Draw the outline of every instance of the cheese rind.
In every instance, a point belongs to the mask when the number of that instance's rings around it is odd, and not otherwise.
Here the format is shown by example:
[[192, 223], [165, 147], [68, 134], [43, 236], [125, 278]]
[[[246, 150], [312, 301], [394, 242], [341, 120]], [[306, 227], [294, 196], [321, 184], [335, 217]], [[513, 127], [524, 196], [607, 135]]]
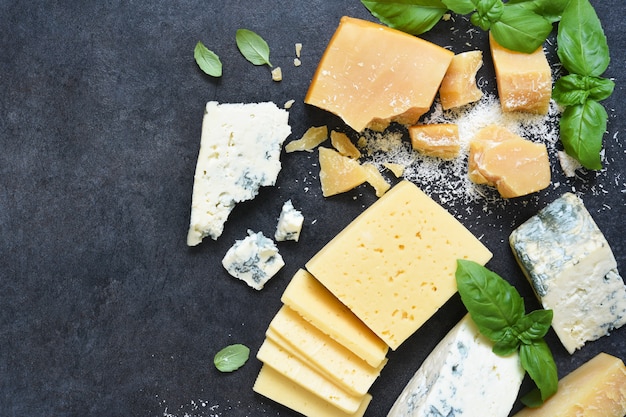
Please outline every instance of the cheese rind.
[[587, 342], [595, 340], [626, 324], [626, 287], [617, 270], [617, 263], [608, 243], [584, 205], [582, 200], [572, 193], [565, 193], [512, 232], [509, 238], [511, 248], [522, 270], [528, 279], [544, 308], [553, 310], [552, 327], [570, 354]]
[[340, 116], [351, 127], [358, 132], [368, 127], [382, 131], [392, 120], [403, 124], [413, 124], [430, 109], [442, 79], [453, 56], [452, 52], [419, 38], [376, 23], [344, 16], [328, 45], [322, 57], [305, 98], [305, 102]]
[[560, 380], [558, 384], [558, 391], [539, 408], [526, 408], [517, 413], [513, 417], [577, 417], [581, 416], [588, 417], [622, 417], [626, 415], [626, 368], [622, 360], [605, 353], [601, 353], [596, 356]]
[[504, 357], [499, 356], [492, 352], [493, 344], [481, 334], [468, 313], [442, 340], [429, 355], [405, 387], [389, 412], [387, 417], [429, 417], [433, 416], [478, 417], [507, 417], [515, 401], [525, 374], [517, 353]]
[[207, 103], [202, 124], [201, 140], [194, 178], [190, 222], [186, 243], [190, 246], [198, 245], [207, 236], [216, 239], [222, 234], [225, 222], [236, 203], [253, 199], [257, 194], [260, 187], [274, 185], [281, 167], [280, 156], [283, 141], [290, 135], [291, 129], [288, 123], [288, 112], [277, 107], [274, 103], [222, 104], [212, 101]]
[[492, 256], [491, 252], [456, 219], [443, 208], [409, 181], [402, 181], [388, 192], [352, 222], [306, 263], [307, 270], [327, 288], [376, 334], [394, 350], [427, 320], [457, 291], [455, 277], [456, 259], [468, 259], [484, 265]]

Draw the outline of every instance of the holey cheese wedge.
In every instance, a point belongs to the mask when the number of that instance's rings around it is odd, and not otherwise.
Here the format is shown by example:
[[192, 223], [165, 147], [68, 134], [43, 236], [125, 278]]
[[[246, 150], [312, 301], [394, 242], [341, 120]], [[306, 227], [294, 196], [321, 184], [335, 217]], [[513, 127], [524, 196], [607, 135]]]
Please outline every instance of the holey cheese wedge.
[[588, 341], [593, 341], [626, 324], [626, 287], [617, 270], [617, 262], [607, 241], [580, 199], [572, 193], [566, 193], [514, 230], [509, 238], [512, 250], [522, 270], [532, 285], [544, 308], [553, 310], [552, 326], [566, 349], [571, 353], [580, 348]]
[[342, 302], [366, 325], [390, 347], [394, 350], [427, 320], [457, 291], [455, 277], [456, 259], [468, 259], [484, 265], [492, 256], [491, 252], [455, 218], [411, 182], [403, 181], [390, 190], [352, 222], [313, 257], [306, 265], [307, 270]]
[[344, 16], [322, 57], [305, 98], [305, 102], [338, 115], [348, 125], [358, 132], [368, 127], [381, 131], [392, 121], [404, 124], [413, 124], [429, 110], [454, 53], [422, 39], [376, 23]]
[[288, 123], [288, 112], [277, 107], [274, 103], [222, 104], [212, 101], [207, 103], [203, 120], [200, 146], [194, 178], [190, 223], [187, 239], [188, 246], [198, 245], [207, 236], [216, 239], [222, 234], [225, 222], [236, 203], [253, 199], [257, 194], [260, 187], [274, 185], [281, 166], [279, 159], [283, 142], [292, 131]]
[[515, 401], [525, 373], [522, 367], [517, 353], [503, 358], [492, 352], [493, 344], [481, 334], [468, 313], [446, 336], [435, 348], [422, 364], [400, 395], [389, 412], [387, 417], [429, 417], [434, 416], [477, 417], [507, 417]]

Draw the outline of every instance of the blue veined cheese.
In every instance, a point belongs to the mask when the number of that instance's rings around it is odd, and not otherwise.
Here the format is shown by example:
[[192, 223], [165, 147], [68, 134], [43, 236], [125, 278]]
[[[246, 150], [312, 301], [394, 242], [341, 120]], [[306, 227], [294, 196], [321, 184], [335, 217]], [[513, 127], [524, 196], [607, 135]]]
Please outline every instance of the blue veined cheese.
[[517, 353], [503, 358], [492, 352], [493, 344], [481, 334], [468, 313], [442, 340], [425, 360], [404, 389], [389, 412], [387, 417], [473, 417], [507, 417], [515, 401], [525, 374]]
[[290, 199], [283, 204], [280, 216], [279, 217], [275, 234], [276, 241], [285, 241], [289, 240], [298, 241], [304, 220], [304, 217], [301, 212], [295, 209]]
[[283, 142], [292, 131], [288, 123], [288, 112], [271, 102], [242, 104], [238, 103], [220, 104], [214, 101], [207, 102], [202, 124], [201, 143], [194, 178], [190, 224], [187, 239], [188, 246], [198, 245], [207, 236], [216, 239], [222, 234], [225, 222], [236, 203], [253, 199], [258, 193], [259, 187], [274, 185], [281, 167], [280, 156]]
[[272, 240], [264, 236], [261, 232], [255, 233], [248, 229], [248, 236], [241, 240], [237, 240], [233, 246], [228, 250], [222, 261], [224, 268], [234, 277], [245, 281], [248, 285], [257, 290], [261, 290], [266, 282], [272, 277], [284, 266], [284, 262], [276, 246]]
[[512, 232], [509, 239], [512, 250], [521, 268], [533, 287], [544, 308], [554, 310], [552, 326], [564, 346], [570, 354], [587, 342], [595, 340], [626, 324], [626, 287], [617, 269], [617, 262], [607, 241], [580, 199], [572, 193], [566, 193], [547, 206]]

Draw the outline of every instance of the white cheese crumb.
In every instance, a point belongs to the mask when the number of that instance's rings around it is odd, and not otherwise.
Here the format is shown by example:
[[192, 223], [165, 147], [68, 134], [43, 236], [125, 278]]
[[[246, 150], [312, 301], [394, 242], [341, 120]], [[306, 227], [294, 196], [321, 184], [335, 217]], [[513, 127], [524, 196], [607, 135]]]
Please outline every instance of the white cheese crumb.
[[296, 57], [300, 58], [301, 57], [302, 43], [296, 43], [295, 46], [295, 51]]
[[283, 205], [278, 221], [274, 237], [275, 237], [276, 241], [286, 241], [290, 240], [298, 242], [304, 220], [304, 217], [301, 212], [295, 209], [291, 200], [287, 200]]
[[296, 101], [292, 99], [287, 101], [286, 101], [284, 105], [285, 110], [286, 109], [290, 109], [292, 107], [295, 102]]
[[561, 167], [567, 178], [568, 177], [574, 177], [576, 174], [575, 170], [582, 168], [582, 165], [575, 159], [563, 151], [558, 151], [558, 156]]
[[294, 62], [293, 60], [294, 66], [298, 67], [301, 66], [301, 60], [298, 58], [294, 58]]

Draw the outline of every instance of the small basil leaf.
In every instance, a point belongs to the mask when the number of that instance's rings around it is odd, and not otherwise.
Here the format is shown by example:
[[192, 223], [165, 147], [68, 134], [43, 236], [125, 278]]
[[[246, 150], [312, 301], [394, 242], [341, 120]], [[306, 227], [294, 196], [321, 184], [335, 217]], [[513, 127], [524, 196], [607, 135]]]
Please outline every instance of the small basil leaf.
[[236, 42], [239, 49], [242, 54], [247, 60], [255, 65], [267, 65], [271, 67], [270, 59], [270, 51], [267, 42], [260, 36], [251, 30], [245, 29], [238, 29], [236, 33]]
[[564, 67], [568, 72], [591, 76], [601, 76], [609, 65], [610, 59], [607, 41], [600, 22], [594, 9], [588, 0], [570, 0], [563, 12], [562, 18], [558, 26], [557, 39], [557, 54]]
[[197, 64], [203, 72], [211, 76], [216, 77], [220, 77], [222, 74], [222, 64], [217, 54], [210, 50], [199, 40], [194, 49], [194, 57]]
[[449, 9], [455, 13], [460, 14], [468, 14], [474, 11], [476, 7], [472, 0], [441, 0]]
[[514, 326], [518, 339], [525, 344], [530, 344], [535, 341], [544, 337], [548, 331], [552, 322], [553, 314], [553, 310], [536, 310], [522, 317]]
[[561, 141], [567, 154], [579, 161], [584, 167], [589, 169], [598, 170], [602, 168], [600, 153], [602, 146], [602, 139], [605, 132], [608, 118], [606, 111], [600, 103], [592, 100], [588, 100], [581, 104], [567, 107], [564, 111], [559, 123], [561, 136]]
[[530, 10], [542, 16], [552, 23], [558, 22], [561, 18], [563, 11], [569, 0], [508, 0], [507, 5], [519, 4], [519, 6]]
[[246, 363], [249, 357], [250, 349], [246, 346], [242, 344], [233, 344], [222, 349], [214, 356], [214, 364], [217, 369], [222, 372], [231, 372], [238, 369]]
[[361, 0], [361, 2], [370, 12], [373, 16], [377, 18], [384, 24], [395, 29], [414, 35], [418, 35], [428, 31], [437, 23], [439, 22], [448, 9], [444, 3], [440, 0]]
[[495, 342], [505, 337], [507, 330], [524, 315], [524, 304], [523, 300], [515, 288], [495, 273], [475, 262], [464, 260], [457, 260], [456, 279], [458, 290], [462, 300], [474, 321], [483, 335]]
[[552, 24], [546, 19], [539, 15], [516, 4], [506, 6], [499, 21], [495, 22], [491, 25], [491, 32], [498, 43], [502, 46], [510, 50], [528, 53], [532, 53], [542, 46], [545, 40], [552, 30]]
[[575, 74], [569, 74], [558, 79], [555, 84], [552, 95], [555, 100], [563, 106], [570, 106], [579, 104], [583, 104], [589, 99], [600, 101], [609, 97], [612, 93], [614, 89], [615, 83], [611, 80], [599, 77], [586, 76]]
[[481, 0], [475, 1], [476, 7], [476, 14], [480, 16], [480, 19], [492, 23], [498, 21], [502, 15], [504, 10], [504, 3], [500, 0]]
[[589, 98], [596, 101], [600, 101], [606, 99], [614, 92], [615, 82], [609, 79], [604, 78], [600, 77], [587, 77], [588, 83], [589, 94]]
[[520, 341], [513, 329], [508, 329], [503, 337], [495, 343], [492, 349], [495, 354], [501, 356], [508, 356], [516, 352], [520, 345]]
[[544, 401], [554, 394], [557, 390], [558, 386], [558, 377], [557, 368], [550, 350], [547, 344], [543, 339], [539, 339], [530, 344], [522, 344], [520, 347], [520, 361], [523, 367], [528, 373], [531, 378], [535, 383], [541, 394], [541, 400]]

